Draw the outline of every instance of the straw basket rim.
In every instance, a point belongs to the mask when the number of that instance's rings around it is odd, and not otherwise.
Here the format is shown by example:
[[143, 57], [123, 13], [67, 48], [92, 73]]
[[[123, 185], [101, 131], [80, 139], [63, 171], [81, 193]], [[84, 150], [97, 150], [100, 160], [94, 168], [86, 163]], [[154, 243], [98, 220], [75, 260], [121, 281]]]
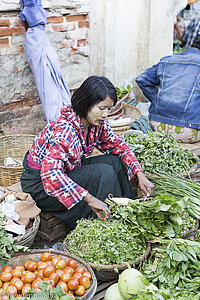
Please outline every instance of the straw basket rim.
[[30, 247], [32, 245], [39, 228], [40, 221], [40, 217], [38, 214], [34, 219], [32, 227], [27, 230], [24, 234], [14, 237], [14, 244], [17, 245], [28, 246]]
[[21, 161], [22, 161], [25, 154], [31, 146], [34, 140], [35, 136], [34, 134], [11, 134], [9, 135], [5, 135], [0, 137], [0, 186], [8, 187], [9, 186], [16, 183], [16, 182], [20, 180], [21, 175], [23, 168], [23, 166], [19, 164], [20, 165], [4, 165], [4, 159], [7, 157], [12, 157]]
[[[120, 130], [124, 130], [124, 127], [127, 128], [127, 126], [134, 122], [137, 118], [138, 121], [140, 119], [142, 114], [140, 110], [140, 109], [135, 106], [129, 104], [123, 103], [122, 102], [122, 106], [124, 113], [125, 117], [128, 117], [132, 120], [126, 121], [128, 122], [124, 124], [124, 121], [122, 126], [121, 127], [119, 123], [117, 124], [112, 124], [111, 122], [111, 127]], [[128, 128], [130, 129], [129, 126]], [[109, 121], [111, 121], [110, 119]]]
[[[97, 269], [97, 267], [100, 267], [102, 271], [103, 270], [111, 270], [115, 269], [115, 268], [119, 270], [119, 271], [125, 269], [123, 268], [127, 267], [127, 263], [131, 265], [136, 264], [142, 264], [148, 257], [151, 251], [151, 243], [147, 242], [147, 245], [146, 252], [138, 257], [136, 260], [126, 261], [128, 262], [123, 262], [120, 264], [105, 265], [101, 264], [97, 264], [89, 262], [87, 262], [93, 269]], [[66, 237], [63, 241], [62, 247], [63, 245], [63, 249], [66, 253], [70, 254], [69, 250], [68, 249], [67, 244], [68, 238]]]

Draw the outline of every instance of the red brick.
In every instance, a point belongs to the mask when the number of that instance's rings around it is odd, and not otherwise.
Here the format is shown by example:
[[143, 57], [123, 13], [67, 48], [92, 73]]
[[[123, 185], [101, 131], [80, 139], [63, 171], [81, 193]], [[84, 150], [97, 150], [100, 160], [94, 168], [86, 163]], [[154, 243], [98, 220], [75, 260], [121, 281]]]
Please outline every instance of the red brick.
[[13, 69], [14, 73], [18, 72], [18, 68], [15, 66]]
[[7, 38], [0, 38], [0, 45], [8, 45], [9, 43], [9, 39]]
[[9, 27], [10, 25], [10, 20], [8, 19], [0, 19], [0, 27]]
[[51, 23], [55, 23], [53, 24], [58, 23], [63, 23], [63, 17], [61, 16], [57, 16], [59, 17], [48, 17], [47, 20], [47, 24]]
[[79, 21], [78, 24], [79, 29], [80, 28], [85, 28], [83, 27], [89, 28], [89, 22], [87, 21]]
[[25, 31], [23, 27], [12, 27], [11, 30], [11, 34], [13, 35], [24, 34]]
[[6, 36], [10, 36], [12, 33], [12, 32], [11, 28], [0, 28], [0, 37]]
[[24, 27], [24, 21], [20, 20], [22, 19], [17, 18], [13, 20], [11, 27]]
[[77, 44], [78, 47], [82, 46], [86, 46], [87, 44], [87, 40], [85, 39], [81, 39], [83, 40], [79, 40], [78, 39]]
[[70, 16], [66, 16], [67, 23], [68, 22], [83, 21], [85, 21], [87, 17], [86, 15], [68, 15]]
[[31, 107], [35, 105], [40, 104], [39, 100], [36, 98], [32, 98], [32, 99], [16, 101], [11, 102], [7, 104], [4, 104], [0, 103], [0, 112], [2, 112], [14, 109], [20, 109], [24, 107]]

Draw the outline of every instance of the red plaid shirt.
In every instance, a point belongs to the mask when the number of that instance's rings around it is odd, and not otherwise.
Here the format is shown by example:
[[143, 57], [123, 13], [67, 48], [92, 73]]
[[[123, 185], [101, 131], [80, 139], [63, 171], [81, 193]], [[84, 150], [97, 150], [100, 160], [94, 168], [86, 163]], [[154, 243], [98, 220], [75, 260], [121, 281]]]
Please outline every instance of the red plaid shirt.
[[57, 198], [59, 201], [69, 209], [71, 208], [84, 198], [88, 192], [69, 178], [65, 172], [68, 172], [81, 165], [81, 160], [91, 155], [91, 154], [95, 147], [105, 154], [114, 154], [120, 157], [126, 170], [129, 180], [133, 180], [137, 172], [142, 170], [138, 161], [133, 152], [118, 134], [114, 133], [108, 121], [105, 121], [97, 126], [90, 126], [88, 132], [88, 146], [86, 142], [83, 125], [82, 125], [79, 117], [73, 111], [68, 104], [61, 109], [61, 115], [58, 119], [47, 124], [47, 125], [35, 139], [29, 153], [34, 162], [41, 164], [41, 176], [45, 192], [50, 195]]

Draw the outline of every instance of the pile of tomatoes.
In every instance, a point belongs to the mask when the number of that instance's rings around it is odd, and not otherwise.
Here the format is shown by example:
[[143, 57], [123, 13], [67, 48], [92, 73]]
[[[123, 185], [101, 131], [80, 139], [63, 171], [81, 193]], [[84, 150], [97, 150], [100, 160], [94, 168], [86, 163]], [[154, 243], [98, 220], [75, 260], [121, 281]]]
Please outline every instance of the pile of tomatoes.
[[85, 294], [86, 290], [90, 288], [91, 284], [91, 273], [87, 271], [84, 266], [78, 266], [77, 261], [74, 259], [64, 260], [60, 255], [54, 256], [49, 252], [44, 252], [41, 256], [39, 261], [29, 260], [25, 261], [24, 265], [16, 265], [12, 268], [11, 266], [7, 265], [2, 268], [2, 272], [0, 274], [0, 295], [15, 295], [19, 294], [23, 295], [28, 293], [32, 289], [37, 292], [41, 290], [38, 284], [42, 282], [46, 282], [50, 285], [47, 287], [53, 288], [59, 285], [63, 291], [72, 296], [74, 295], [81, 296]]

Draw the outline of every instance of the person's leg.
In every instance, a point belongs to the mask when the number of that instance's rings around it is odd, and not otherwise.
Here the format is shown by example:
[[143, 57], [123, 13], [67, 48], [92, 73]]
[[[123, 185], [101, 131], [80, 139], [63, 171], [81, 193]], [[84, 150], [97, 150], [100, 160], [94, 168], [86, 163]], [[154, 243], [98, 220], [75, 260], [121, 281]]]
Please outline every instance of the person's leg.
[[19, 16], [22, 20], [26, 20], [29, 26], [29, 28], [26, 34], [26, 54], [32, 71], [34, 76], [39, 96], [42, 103], [47, 122], [54, 120], [60, 116], [60, 110], [63, 105], [71, 103], [71, 97], [69, 89], [65, 83], [60, 70], [59, 60], [57, 55], [48, 38], [44, 28], [47, 21], [46, 12], [42, 7], [41, 0], [21, 0], [22, 6], [22, 10]]
[[110, 155], [101, 155], [99, 156], [89, 157], [89, 158], [82, 160], [82, 164], [85, 165], [97, 164], [102, 163], [112, 166], [112, 167], [114, 171], [117, 176], [121, 189], [121, 196], [131, 198], [132, 200], [133, 196], [133, 191], [131, 185], [131, 183], [129, 182], [127, 174], [121, 160], [118, 156]]
[[[88, 218], [89, 215], [96, 217], [96, 215], [84, 200], [80, 201], [79, 203], [69, 210], [65, 209], [67, 208], [55, 198], [50, 196], [46, 194], [43, 187], [42, 182], [40, 175], [40, 170], [35, 170], [31, 168], [27, 165], [26, 156], [23, 163], [24, 167], [21, 178], [21, 185], [24, 192], [30, 193], [39, 208], [44, 211], [50, 211], [54, 213], [54, 215], [64, 221], [68, 229], [73, 229], [76, 225], [76, 221], [82, 218]], [[112, 165], [104, 163], [98, 162], [98, 164], [87, 164], [72, 170], [67, 175], [78, 184], [87, 189], [89, 193], [101, 200], [104, 201], [109, 194], [113, 194], [113, 196], [119, 197], [123, 196], [121, 187], [119, 182], [118, 177]], [[117, 162], [115, 168], [118, 169]], [[89, 163], [89, 159], [87, 162]]]

